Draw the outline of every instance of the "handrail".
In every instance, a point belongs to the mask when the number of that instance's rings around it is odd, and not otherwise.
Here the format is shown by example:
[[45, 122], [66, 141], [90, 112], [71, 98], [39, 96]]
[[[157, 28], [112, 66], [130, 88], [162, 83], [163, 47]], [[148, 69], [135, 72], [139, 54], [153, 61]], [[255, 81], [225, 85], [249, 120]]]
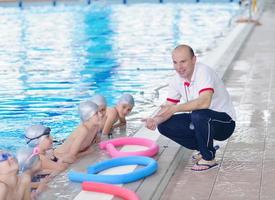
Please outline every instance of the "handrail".
[[[17, 0], [18, 7], [23, 8], [24, 2], [25, 4], [24, 0]], [[58, 1], [59, 0], [52, 0], [52, 5], [55, 6], [57, 5]], [[256, 0], [249, 0], [249, 2], [253, 2], [250, 4], [252, 4], [252, 8], [255, 4]], [[85, 0], [88, 5], [90, 5], [91, 4], [93, 0]], [[130, 1], [128, 0], [121, 0], [122, 2], [122, 4], [126, 4]], [[156, 2], [163, 3], [165, 3], [165, 0], [156, 0]], [[193, 1], [198, 3], [202, 0], [195, 0]], [[235, 0], [228, 0], [229, 2], [233, 2]], [[0, 0], [0, 4], [1, 2], [1, 0]]]

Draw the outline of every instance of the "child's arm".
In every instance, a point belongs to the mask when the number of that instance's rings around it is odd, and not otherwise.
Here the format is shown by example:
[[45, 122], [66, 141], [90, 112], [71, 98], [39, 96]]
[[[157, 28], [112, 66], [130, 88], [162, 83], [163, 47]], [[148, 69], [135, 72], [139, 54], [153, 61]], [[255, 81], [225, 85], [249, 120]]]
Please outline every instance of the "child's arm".
[[8, 189], [7, 185], [5, 183], [1, 182], [0, 183], [0, 199], [3, 200], [1, 199], [6, 200], [7, 199]]
[[53, 171], [60, 171], [58, 172], [65, 170], [68, 166], [68, 165], [62, 162], [55, 162], [50, 159], [44, 155], [40, 155], [40, 159], [42, 164], [42, 170], [48, 170], [52, 172]]
[[35, 174], [42, 170], [42, 161], [40, 160], [30, 169], [30, 173], [31, 177]]
[[94, 150], [92, 146], [91, 145], [88, 149], [81, 152], [77, 154], [77, 158], [80, 158], [86, 155], [90, 154], [94, 152]]
[[[88, 135], [89, 134], [85, 128], [80, 128], [76, 131], [78, 131], [77, 136], [70, 145], [69, 151], [66, 156], [65, 155], [62, 159], [63, 162], [68, 163], [72, 163], [79, 157], [77, 157], [80, 152], [82, 148], [82, 145], [86, 139]], [[95, 134], [96, 136], [96, 133]]]
[[59, 174], [59, 172], [55, 171], [56, 172], [51, 172], [49, 175], [44, 178], [43, 178], [38, 182], [31, 182], [31, 188], [35, 188], [34, 192], [33, 190], [31, 194], [32, 199], [37, 199], [40, 194], [48, 188], [47, 183], [49, 183], [53, 178]]
[[113, 128], [115, 128], [123, 126], [127, 125], [126, 124], [126, 119], [124, 118], [119, 118], [119, 123], [114, 125], [113, 124]]
[[31, 198], [31, 177], [30, 172], [26, 171], [28, 172], [23, 173], [20, 178], [21, 179], [19, 187], [22, 188], [24, 193], [23, 192], [23, 196], [22, 199], [25, 200], [30, 200]]
[[107, 118], [102, 131], [103, 134], [110, 134], [111, 131], [115, 122], [116, 122], [118, 118], [118, 114], [116, 110], [113, 107], [108, 113]]

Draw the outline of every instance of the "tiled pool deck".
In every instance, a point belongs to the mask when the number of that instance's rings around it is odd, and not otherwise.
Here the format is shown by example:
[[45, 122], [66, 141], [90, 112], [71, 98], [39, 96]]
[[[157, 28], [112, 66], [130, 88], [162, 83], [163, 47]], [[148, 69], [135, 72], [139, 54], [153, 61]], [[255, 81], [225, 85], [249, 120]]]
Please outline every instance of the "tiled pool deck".
[[182, 199], [191, 200], [243, 200], [247, 199], [252, 200], [270, 200], [275, 199], [275, 192], [274, 188], [275, 182], [275, 108], [275, 16], [275, 1], [270, 0], [266, 2], [266, 8], [260, 19], [262, 26], [256, 26], [250, 36], [231, 65], [231, 70], [225, 75], [226, 84], [229, 90], [232, 95], [238, 116], [237, 128], [233, 136], [226, 142], [220, 144], [222, 148], [218, 152], [217, 160], [219, 160], [220, 164], [219, 168], [213, 169], [207, 172], [192, 172], [190, 169], [193, 163], [189, 160], [187, 165], [179, 165], [162, 196], [161, 200], [177, 200]]

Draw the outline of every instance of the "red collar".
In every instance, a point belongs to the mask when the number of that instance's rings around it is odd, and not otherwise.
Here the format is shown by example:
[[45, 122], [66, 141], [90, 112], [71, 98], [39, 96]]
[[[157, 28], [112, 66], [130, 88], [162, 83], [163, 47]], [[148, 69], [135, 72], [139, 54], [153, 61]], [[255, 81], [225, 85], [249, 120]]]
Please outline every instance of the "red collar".
[[184, 86], [185, 86], [189, 87], [190, 85], [190, 83], [188, 82], [184, 82]]

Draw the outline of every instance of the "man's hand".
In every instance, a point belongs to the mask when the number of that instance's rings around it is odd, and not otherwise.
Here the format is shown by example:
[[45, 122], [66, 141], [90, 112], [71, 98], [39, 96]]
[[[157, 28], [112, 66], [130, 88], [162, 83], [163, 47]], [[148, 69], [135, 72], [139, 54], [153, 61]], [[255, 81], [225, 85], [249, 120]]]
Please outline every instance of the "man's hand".
[[153, 117], [149, 118], [142, 119], [143, 122], [145, 122], [145, 126], [149, 129], [151, 130], [155, 130], [159, 124], [165, 121], [170, 118], [173, 114], [177, 112], [177, 109], [176, 105], [163, 105], [157, 115]]
[[166, 120], [170, 118], [173, 114], [177, 112], [177, 105], [162, 105], [161, 108], [160, 112], [158, 113], [157, 117], [160, 117], [166, 119]]
[[145, 122], [146, 129], [147, 128], [151, 130], [156, 130], [157, 125], [158, 125], [156, 121], [157, 120], [155, 120], [152, 118], [145, 118], [147, 119], [142, 119], [143, 122]]

